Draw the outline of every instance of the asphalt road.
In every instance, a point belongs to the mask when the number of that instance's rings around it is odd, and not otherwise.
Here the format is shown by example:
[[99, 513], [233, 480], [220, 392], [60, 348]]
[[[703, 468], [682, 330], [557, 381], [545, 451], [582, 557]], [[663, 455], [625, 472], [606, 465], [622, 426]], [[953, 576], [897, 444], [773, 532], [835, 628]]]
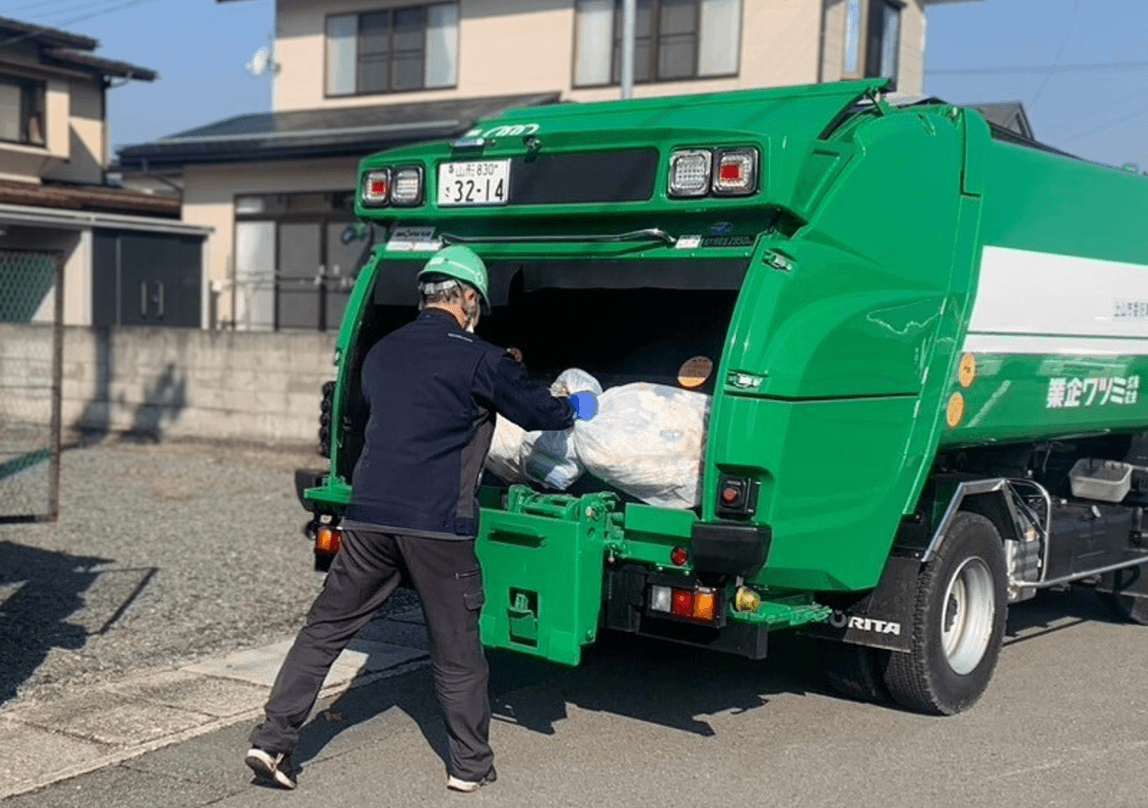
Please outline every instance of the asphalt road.
[[[110, 437], [102, 442], [71, 447], [62, 455], [60, 519], [53, 524], [0, 524], [0, 711], [32, 701], [50, 700], [90, 686], [281, 640], [297, 631], [324, 578], [312, 570], [312, 547], [300, 532], [307, 516], [296, 500], [293, 471], [300, 467], [321, 467], [324, 461], [308, 448], [197, 442], [132, 443]], [[405, 592], [388, 604], [402, 609], [414, 601]]]
[[291, 794], [254, 787], [241, 760], [249, 725], [236, 726], [8, 801], [3, 808], [168, 808], [284, 806], [455, 806], [463, 804], [511, 806], [799, 806], [869, 808], [973, 806], [1142, 808], [1148, 804], [1148, 690], [1145, 686], [1148, 628], [1113, 623], [1088, 591], [1050, 594], [1013, 610], [1005, 652], [989, 692], [970, 712], [951, 718], [931, 718], [832, 697], [819, 679], [816, 645], [779, 635], [765, 663], [641, 642], [613, 642], [596, 649], [578, 669], [565, 669], [507, 654], [492, 654], [495, 747], [500, 781], [473, 796], [447, 793], [440, 754], [445, 742], [426, 669], [412, 671], [350, 691], [319, 713], [303, 734], [300, 788]]

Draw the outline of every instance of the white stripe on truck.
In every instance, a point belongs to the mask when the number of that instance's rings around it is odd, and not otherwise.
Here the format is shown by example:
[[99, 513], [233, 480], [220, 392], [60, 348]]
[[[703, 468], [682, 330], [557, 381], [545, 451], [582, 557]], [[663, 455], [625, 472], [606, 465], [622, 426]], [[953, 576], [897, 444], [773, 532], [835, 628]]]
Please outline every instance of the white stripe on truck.
[[1039, 252], [993, 246], [985, 247], [964, 351], [978, 353], [1109, 355], [1148, 355], [1148, 265]]

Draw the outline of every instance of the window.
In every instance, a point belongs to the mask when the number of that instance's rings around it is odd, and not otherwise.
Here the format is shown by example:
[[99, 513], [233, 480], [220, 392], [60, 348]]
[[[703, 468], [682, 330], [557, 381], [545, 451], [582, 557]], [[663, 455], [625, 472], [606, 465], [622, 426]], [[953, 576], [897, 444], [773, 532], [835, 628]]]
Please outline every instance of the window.
[[0, 141], [5, 141], [40, 146], [45, 146], [45, 86], [43, 82], [0, 76]]
[[861, 72], [861, 46], [862, 0], [848, 0], [846, 8], [846, 39], [843, 78], [884, 77], [893, 79], [893, 88], [898, 73], [902, 4], [896, 0], [869, 0], [867, 32], [865, 40], [864, 73]]
[[[636, 0], [634, 60], [634, 79], [636, 83], [680, 80], [701, 77], [737, 75], [740, 45], [741, 0]], [[577, 0], [574, 84], [581, 87], [612, 84], [620, 82], [622, 53], [622, 0]]]
[[399, 8], [358, 14], [328, 16], [327, 21], [326, 91], [328, 96], [389, 93], [435, 88], [452, 87], [457, 84], [459, 7], [456, 3]]
[[868, 35], [866, 54], [866, 77], [886, 77], [895, 80], [897, 75], [902, 6], [897, 0], [870, 0]]

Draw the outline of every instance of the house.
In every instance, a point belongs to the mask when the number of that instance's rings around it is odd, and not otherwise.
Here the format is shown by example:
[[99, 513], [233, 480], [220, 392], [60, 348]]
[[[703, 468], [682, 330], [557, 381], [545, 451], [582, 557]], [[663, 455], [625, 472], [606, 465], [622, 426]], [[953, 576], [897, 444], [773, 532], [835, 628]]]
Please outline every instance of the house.
[[[15, 295], [20, 289], [33, 290], [19, 307], [10, 307], [3, 319], [50, 319], [54, 301], [50, 278], [27, 278], [29, 262], [20, 260], [29, 250], [61, 253], [64, 263], [65, 323], [73, 325], [143, 324], [201, 326], [202, 243], [208, 229], [179, 221], [179, 201], [107, 185], [108, 141], [105, 97], [115, 82], [156, 80], [155, 71], [96, 55], [99, 42], [88, 37], [0, 17], [0, 294]], [[38, 262], [35, 272], [44, 273], [51, 263]]]
[[[467, 131], [476, 120], [515, 106], [618, 98], [622, 0], [327, 0], [276, 0], [273, 111], [227, 119], [119, 151], [119, 166], [129, 182], [169, 182], [183, 185], [183, 222], [213, 228], [206, 247], [209, 281], [219, 292], [220, 325], [240, 329], [337, 329], [360, 250], [338, 238], [351, 220], [357, 160], [373, 151], [430, 138], [450, 138]], [[639, 97], [833, 81], [873, 76], [889, 76], [899, 91], [913, 95], [923, 88], [925, 10], [932, 3], [964, 0], [637, 0], [634, 95]]]

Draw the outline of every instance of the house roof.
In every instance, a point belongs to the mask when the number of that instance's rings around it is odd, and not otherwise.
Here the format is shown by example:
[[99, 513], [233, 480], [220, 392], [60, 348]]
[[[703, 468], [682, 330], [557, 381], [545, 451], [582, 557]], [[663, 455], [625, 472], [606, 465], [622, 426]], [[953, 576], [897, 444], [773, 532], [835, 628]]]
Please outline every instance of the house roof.
[[115, 187], [58, 183], [40, 184], [0, 179], [0, 203], [45, 208], [58, 208], [99, 212], [155, 216], [179, 219], [181, 205], [178, 199], [147, 194]]
[[147, 81], [153, 81], [159, 76], [155, 71], [128, 63], [104, 58], [91, 53], [99, 47], [99, 40], [57, 29], [28, 23], [0, 16], [0, 47], [18, 42], [31, 41], [41, 46], [41, 52], [45, 63], [79, 70], [96, 75]]
[[119, 167], [126, 170], [160, 170], [200, 163], [218, 163], [356, 155], [361, 155], [406, 142], [457, 136], [470, 129], [476, 120], [494, 116], [508, 109], [558, 102], [560, 92], [545, 93], [336, 108], [327, 108], [251, 114], [234, 117], [148, 143], [118, 148]]
[[981, 113], [989, 123], [1011, 131], [1023, 137], [1031, 140], [1035, 139], [1031, 124], [1021, 102], [996, 102], [994, 103], [983, 103], [970, 105]]

